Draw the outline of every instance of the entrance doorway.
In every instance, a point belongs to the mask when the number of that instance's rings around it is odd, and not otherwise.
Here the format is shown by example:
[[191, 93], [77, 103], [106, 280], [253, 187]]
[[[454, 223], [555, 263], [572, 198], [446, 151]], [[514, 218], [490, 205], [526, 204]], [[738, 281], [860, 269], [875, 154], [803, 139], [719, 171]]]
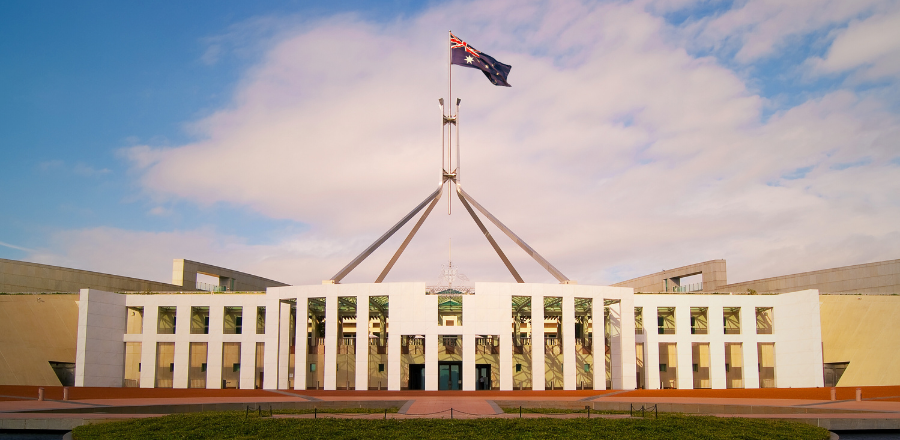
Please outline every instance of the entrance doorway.
[[408, 390], [425, 390], [425, 364], [409, 364], [409, 377]]
[[476, 390], [492, 390], [491, 377], [491, 364], [476, 364]]
[[461, 372], [462, 368], [462, 362], [439, 362], [438, 389], [441, 390], [461, 390], [462, 378]]

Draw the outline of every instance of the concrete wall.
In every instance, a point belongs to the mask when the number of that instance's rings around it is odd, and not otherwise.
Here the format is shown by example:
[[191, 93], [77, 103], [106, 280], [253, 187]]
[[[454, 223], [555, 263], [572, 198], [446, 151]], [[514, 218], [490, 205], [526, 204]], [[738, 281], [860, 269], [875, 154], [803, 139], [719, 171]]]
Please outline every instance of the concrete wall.
[[778, 293], [811, 289], [817, 289], [821, 293], [844, 293], [885, 294], [900, 293], [900, 259], [879, 262], [834, 268], [730, 284], [720, 287], [721, 291], [730, 292], [746, 292], [749, 288], [761, 293], [766, 292]]
[[888, 295], [819, 295], [824, 363], [849, 362], [848, 367], [838, 382], [837, 386], [867, 386], [900, 385], [900, 296]]
[[49, 361], [74, 363], [76, 359], [76, 340], [78, 320], [78, 295], [59, 294], [53, 295], [26, 294], [22, 295], [0, 295], [0, 385], [34, 385], [61, 386], [60, 381], [50, 366]]
[[631, 287], [636, 292], [659, 292], [674, 291], [673, 287], [680, 286], [680, 278], [702, 273], [703, 291], [708, 292], [716, 292], [727, 283], [726, 278], [726, 260], [712, 260], [706, 262], [675, 268], [617, 283], [612, 285], [616, 287]]
[[[12, 260], [0, 259], [0, 292], [78, 292], [83, 288], [90, 288], [108, 291], [124, 292], [175, 291], [185, 290], [182, 286], [102, 273], [34, 263]], [[191, 284], [187, 290], [195, 290], [195, 286]]]
[[173, 285], [183, 286], [185, 290], [193, 290], [196, 286], [198, 272], [219, 277], [219, 286], [227, 288], [223, 290], [249, 292], [264, 291], [269, 287], [278, 287], [287, 286], [288, 284], [234, 270], [185, 259], [174, 259], [173, 264]]

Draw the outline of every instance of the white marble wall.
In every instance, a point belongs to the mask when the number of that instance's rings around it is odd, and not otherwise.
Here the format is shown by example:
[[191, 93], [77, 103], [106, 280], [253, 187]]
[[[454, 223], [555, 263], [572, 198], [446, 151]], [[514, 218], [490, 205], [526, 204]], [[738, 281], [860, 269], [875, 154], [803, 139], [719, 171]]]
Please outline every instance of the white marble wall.
[[[637, 336], [637, 341], [646, 343], [645, 369], [647, 388], [656, 389], [660, 388], [659, 371], [659, 343], [677, 343], [678, 389], [693, 388], [692, 343], [708, 343], [710, 347], [710, 374], [711, 388], [726, 389], [725, 355], [724, 343], [741, 343], [743, 350], [743, 388], [759, 388], [757, 343], [775, 342], [775, 360], [776, 384], [779, 388], [823, 386], [821, 334], [817, 291], [812, 290], [775, 295], [683, 294], [634, 294], [634, 307], [643, 307], [644, 334]], [[675, 307], [676, 333], [665, 335], [657, 333], [657, 310], [661, 307]], [[772, 307], [774, 311], [774, 329], [772, 334], [757, 334], [755, 312], [756, 307]], [[708, 334], [691, 334], [690, 307], [708, 307]], [[723, 311], [724, 307], [740, 307], [741, 334], [724, 334]]]
[[[438, 389], [438, 346], [440, 335], [463, 335], [463, 390], [475, 390], [475, 338], [479, 335], [499, 335], [501, 339], [499, 389], [511, 391], [513, 372], [511, 329], [511, 296], [531, 296], [533, 322], [543, 323], [543, 298], [563, 297], [563, 388], [576, 389], [574, 298], [593, 299], [594, 347], [603, 347], [603, 309], [605, 300], [614, 300], [610, 306], [612, 371], [612, 389], [633, 389], [635, 385], [635, 341], [645, 343], [645, 370], [648, 388], [659, 388], [658, 343], [665, 342], [677, 343], [679, 388], [692, 388], [691, 343], [710, 343], [710, 376], [712, 388], [725, 388], [724, 345], [727, 341], [744, 343], [744, 385], [748, 388], [758, 387], [756, 342], [775, 342], [776, 351], [776, 382], [779, 387], [822, 386], [821, 342], [817, 291], [770, 295], [634, 294], [630, 288], [597, 286], [499, 283], [476, 283], [475, 294], [463, 296], [463, 325], [447, 327], [437, 325], [437, 296], [425, 294], [425, 283], [299, 285], [268, 289], [266, 294], [180, 294], [124, 295], [84, 289], [80, 308], [76, 383], [82, 386], [121, 386], [124, 369], [124, 342], [142, 342], [141, 387], [154, 387], [157, 342], [175, 342], [174, 388], [188, 387], [189, 342], [208, 342], [207, 387], [220, 388], [222, 343], [239, 341], [242, 345], [240, 388], [254, 388], [256, 342], [265, 342], [264, 389], [285, 389], [292, 374], [296, 390], [305, 388], [306, 343], [305, 324], [308, 297], [326, 297], [326, 325], [324, 374], [326, 390], [336, 388], [337, 297], [356, 296], [358, 319], [367, 320], [369, 296], [389, 296], [388, 390], [401, 389], [400, 335], [425, 335], [426, 390]], [[544, 389], [543, 325], [533, 326], [533, 389]], [[222, 334], [225, 306], [243, 306], [243, 335]], [[754, 307], [773, 307], [775, 311], [775, 334], [756, 335]], [[676, 335], [657, 335], [656, 328], [657, 307], [676, 307]], [[156, 334], [159, 306], [177, 307], [177, 334]], [[190, 334], [191, 306], [210, 306], [209, 334]], [[722, 307], [741, 307], [742, 332], [738, 335], [723, 335]], [[705, 335], [690, 334], [690, 307], [708, 307], [709, 332]], [[142, 334], [125, 334], [126, 307], [144, 307], [144, 330]], [[357, 356], [356, 389], [368, 389], [368, 356]], [[593, 364], [595, 389], [604, 389], [606, 371], [600, 348]], [[256, 334], [256, 306], [267, 307], [266, 334]], [[645, 333], [635, 336], [634, 309], [643, 306]], [[296, 336], [295, 371], [289, 371], [289, 337]], [[296, 303], [298, 319], [295, 336], [289, 333], [291, 305]], [[362, 331], [357, 332], [357, 347], [368, 347], [368, 334]]]
[[75, 378], [75, 386], [100, 387], [123, 387], [125, 360], [125, 347], [122, 337], [126, 328], [126, 296], [92, 289], [82, 289], [80, 293]]

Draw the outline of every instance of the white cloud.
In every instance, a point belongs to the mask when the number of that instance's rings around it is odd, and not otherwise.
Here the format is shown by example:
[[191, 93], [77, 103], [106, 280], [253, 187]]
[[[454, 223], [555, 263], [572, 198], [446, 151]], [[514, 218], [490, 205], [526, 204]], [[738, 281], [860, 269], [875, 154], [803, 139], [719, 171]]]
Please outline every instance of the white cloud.
[[697, 39], [691, 43], [717, 50], [734, 51], [737, 62], [748, 63], [773, 54], [796, 42], [797, 38], [813, 33], [827, 31], [832, 27], [844, 25], [851, 20], [880, 11], [890, 6], [892, 2], [881, 0], [857, 0], [853, 1], [833, 0], [784, 1], [776, 0], [757, 0], [737, 3], [735, 7], [717, 16], [703, 18], [690, 23], [686, 27]]
[[[60, 240], [66, 260], [104, 264], [114, 273], [140, 273], [174, 258], [193, 258], [293, 283], [314, 283], [329, 277], [432, 191], [439, 177], [438, 98], [446, 93], [446, 33], [434, 30], [450, 28], [478, 48], [513, 66], [510, 89], [493, 87], [476, 70], [454, 70], [454, 96], [462, 96], [461, 125], [465, 189], [570, 277], [584, 283], [609, 283], [655, 271], [714, 258], [727, 258], [731, 281], [895, 257], [900, 238], [900, 169], [893, 163], [900, 134], [900, 119], [874, 97], [862, 98], [849, 91], [833, 92], [762, 120], [763, 99], [751, 93], [738, 75], [709, 58], [694, 58], [670, 36], [671, 28], [639, 4], [594, 4], [533, 1], [509, 4], [483, 3], [435, 7], [415, 17], [378, 25], [348, 16], [307, 23], [284, 35], [247, 74], [231, 105], [191, 126], [203, 140], [175, 147], [134, 146], [123, 151], [139, 173], [141, 186], [156, 200], [183, 199], [199, 204], [229, 202], [274, 218], [288, 218], [311, 225], [310, 231], [274, 245], [249, 245], [239, 237], [217, 235], [213, 229], [155, 234], [105, 229], [74, 231]], [[446, 257], [447, 239], [453, 237], [454, 260], [472, 280], [512, 280], [457, 201], [451, 217], [442, 202], [388, 280], [433, 279]], [[764, 2], [747, 4], [708, 22], [701, 37], [725, 42], [739, 28], [744, 60], [769, 54], [794, 29], [816, 29], [858, 14], [867, 7], [836, 2], [783, 6]], [[528, 281], [553, 281], [497, 230], [492, 232]], [[347, 281], [372, 281], [403, 237], [402, 231]], [[460, 22], [456, 11], [463, 7], [475, 21]], [[147, 254], [127, 250], [151, 247]]]
[[869, 80], [877, 79], [887, 76], [897, 76], [900, 72], [900, 8], [891, 14], [873, 16], [864, 20], [852, 22], [846, 29], [839, 32], [824, 58], [814, 60], [814, 65], [821, 71], [826, 73], [841, 72], [862, 67], [862, 71], [858, 75], [858, 79]]

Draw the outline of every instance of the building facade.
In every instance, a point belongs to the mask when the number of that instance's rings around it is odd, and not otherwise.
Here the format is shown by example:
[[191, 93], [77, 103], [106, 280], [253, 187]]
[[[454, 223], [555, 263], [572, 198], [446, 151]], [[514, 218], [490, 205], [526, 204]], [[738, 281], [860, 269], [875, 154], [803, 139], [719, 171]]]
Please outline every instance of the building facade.
[[579, 389], [816, 387], [823, 385], [818, 293], [814, 290], [773, 295], [635, 294], [631, 288], [566, 284], [475, 283], [474, 294], [448, 290], [429, 292], [424, 283], [374, 283], [271, 287], [263, 294], [121, 294], [89, 289], [80, 291], [75, 386], [122, 386], [192, 388], [338, 389], [513, 390]]

